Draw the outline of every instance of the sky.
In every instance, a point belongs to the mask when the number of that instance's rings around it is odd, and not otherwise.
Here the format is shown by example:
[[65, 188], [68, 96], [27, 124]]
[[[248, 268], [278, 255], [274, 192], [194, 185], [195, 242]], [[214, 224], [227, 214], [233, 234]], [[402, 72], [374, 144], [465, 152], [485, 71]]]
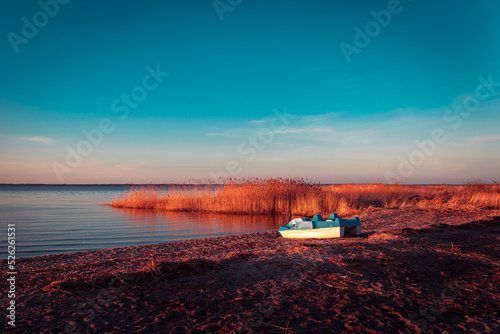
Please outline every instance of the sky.
[[2, 1], [0, 24], [0, 183], [51, 183], [58, 184], [187, 182], [191, 179], [215, 179], [219, 177], [302, 177], [320, 183], [387, 182], [399, 181], [407, 184], [462, 183], [468, 180], [500, 181], [500, 113], [500, 2], [493, 0], [475, 1], [392, 0], [388, 1], [316, 0], [301, 1], [227, 0], [116, 1], [43, 0], [38, 1]]

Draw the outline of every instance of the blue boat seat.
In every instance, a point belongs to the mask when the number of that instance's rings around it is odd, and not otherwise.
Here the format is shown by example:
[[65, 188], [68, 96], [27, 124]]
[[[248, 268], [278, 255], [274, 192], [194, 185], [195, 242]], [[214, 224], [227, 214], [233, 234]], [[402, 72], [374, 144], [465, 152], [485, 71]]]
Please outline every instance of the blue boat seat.
[[321, 216], [323, 215], [318, 214], [316, 216], [315, 214], [312, 220], [314, 222], [321, 221], [325, 221], [325, 219]]
[[340, 218], [337, 213], [332, 213], [328, 219], [330, 220], [334, 220], [338, 218]]

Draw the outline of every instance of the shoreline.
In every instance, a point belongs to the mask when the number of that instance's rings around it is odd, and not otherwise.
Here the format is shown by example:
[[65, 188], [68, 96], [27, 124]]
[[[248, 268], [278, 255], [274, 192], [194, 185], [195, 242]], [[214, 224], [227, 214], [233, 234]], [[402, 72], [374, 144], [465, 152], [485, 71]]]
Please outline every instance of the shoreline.
[[[246, 233], [148, 245], [22, 258], [17, 261], [19, 292], [16, 299], [16, 332], [36, 331], [42, 333], [65, 331], [99, 332], [108, 331], [123, 333], [133, 331], [178, 333], [191, 332], [302, 332], [347, 331], [398, 332], [477, 330], [483, 332], [494, 332], [500, 330], [500, 317], [497, 302], [500, 297], [500, 270], [497, 262], [500, 257], [500, 210], [459, 211], [410, 209], [406, 210], [381, 209], [359, 215], [363, 224], [361, 236], [321, 240], [300, 240], [282, 239], [277, 231]], [[4, 332], [13, 331], [4, 322]], [[3, 305], [8, 298], [2, 293]]]
[[[185, 239], [179, 240], [165, 241], [148, 244], [139, 245], [131, 246], [125, 246], [106, 248], [73, 252], [71, 251], [59, 253], [39, 255], [18, 257], [16, 255], [17, 261], [21, 261], [29, 259], [38, 258], [49, 257], [55, 257], [67, 255], [72, 256], [72, 255], [87, 254], [93, 252], [107, 251], [111, 251], [123, 249], [127, 249], [143, 247], [159, 245], [189, 241], [203, 239], [221, 238], [226, 237], [237, 235], [242, 235], [258, 233], [264, 233], [268, 232], [277, 231], [277, 227], [276, 229], [242, 232], [237, 232], [221, 235], [217, 235], [201, 237], [193, 237]], [[7, 256], [7, 252], [6, 251], [4, 255]], [[0, 262], [3, 261], [7, 261], [3, 259]]]

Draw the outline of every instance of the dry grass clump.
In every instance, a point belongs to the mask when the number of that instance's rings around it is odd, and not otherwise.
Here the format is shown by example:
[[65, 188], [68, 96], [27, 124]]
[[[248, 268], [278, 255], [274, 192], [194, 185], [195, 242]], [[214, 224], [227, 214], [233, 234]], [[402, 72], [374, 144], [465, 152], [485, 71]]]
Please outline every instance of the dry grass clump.
[[368, 237], [368, 241], [375, 243], [386, 243], [400, 241], [408, 241], [409, 239], [405, 237], [396, 234], [392, 234], [387, 232], [378, 232], [373, 234]]
[[134, 272], [130, 272], [100, 273], [89, 277], [85, 279], [76, 279], [68, 278], [51, 282], [51, 284], [45, 286], [42, 290], [47, 292], [62, 291], [70, 292], [70, 293], [102, 288], [116, 288], [130, 284], [144, 283], [161, 281], [174, 280], [178, 278], [201, 274], [214, 270], [222, 268], [228, 260], [219, 262], [202, 259], [192, 259], [187, 261], [175, 262], [166, 261], [162, 262], [152, 262], [141, 269]]
[[475, 206], [490, 208], [500, 208], [500, 184], [497, 182], [493, 182], [493, 184], [487, 184], [479, 180], [473, 180], [467, 182], [463, 187], [462, 195], [465, 201]]
[[204, 273], [221, 268], [222, 264], [212, 261], [201, 259], [193, 259], [189, 261], [177, 262], [171, 262], [167, 261], [159, 263], [151, 263], [136, 273], [131, 274], [131, 277], [134, 282], [146, 282], [150, 280], [160, 281], [173, 280], [181, 277], [185, 277]]
[[458, 209], [469, 206], [489, 208], [500, 208], [500, 187], [499, 183], [487, 184], [477, 180], [470, 181], [462, 186], [410, 186], [399, 184], [371, 184], [323, 185], [302, 179], [303, 178], [254, 178], [228, 179], [220, 183], [196, 181], [185, 185], [169, 185], [160, 188], [153, 186], [132, 189], [108, 204], [113, 207], [157, 210], [245, 214], [276, 214], [309, 216], [319, 213], [326, 215], [334, 211], [343, 216], [352, 215], [370, 207], [402, 208], [406, 207]]
[[138, 188], [125, 192], [123, 196], [108, 204], [115, 207], [181, 211], [189, 211], [245, 214], [295, 214], [308, 212], [312, 214], [324, 206], [325, 195], [321, 186], [303, 179], [293, 178], [244, 178], [242, 179], [229, 179], [220, 184], [209, 182], [204, 183], [199, 181], [185, 185], [170, 185], [163, 188], [157, 188], [153, 186]]

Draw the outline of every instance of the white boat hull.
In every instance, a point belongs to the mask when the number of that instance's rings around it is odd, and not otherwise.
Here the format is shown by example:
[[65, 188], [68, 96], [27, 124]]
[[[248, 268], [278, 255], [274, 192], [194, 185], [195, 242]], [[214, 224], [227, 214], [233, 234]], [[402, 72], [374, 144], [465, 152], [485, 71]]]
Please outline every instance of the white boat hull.
[[301, 229], [293, 230], [295, 229], [283, 230], [279, 231], [281, 235], [285, 238], [304, 239], [313, 239], [334, 238], [343, 237], [345, 233], [352, 235], [360, 235], [361, 231], [361, 226], [354, 226], [350, 227], [335, 227], [327, 228], [305, 229]]
[[280, 231], [281, 235], [285, 238], [307, 239], [314, 238], [336, 238], [344, 236], [344, 227], [334, 227], [330, 228], [309, 229], [299, 230], [294, 230]]

